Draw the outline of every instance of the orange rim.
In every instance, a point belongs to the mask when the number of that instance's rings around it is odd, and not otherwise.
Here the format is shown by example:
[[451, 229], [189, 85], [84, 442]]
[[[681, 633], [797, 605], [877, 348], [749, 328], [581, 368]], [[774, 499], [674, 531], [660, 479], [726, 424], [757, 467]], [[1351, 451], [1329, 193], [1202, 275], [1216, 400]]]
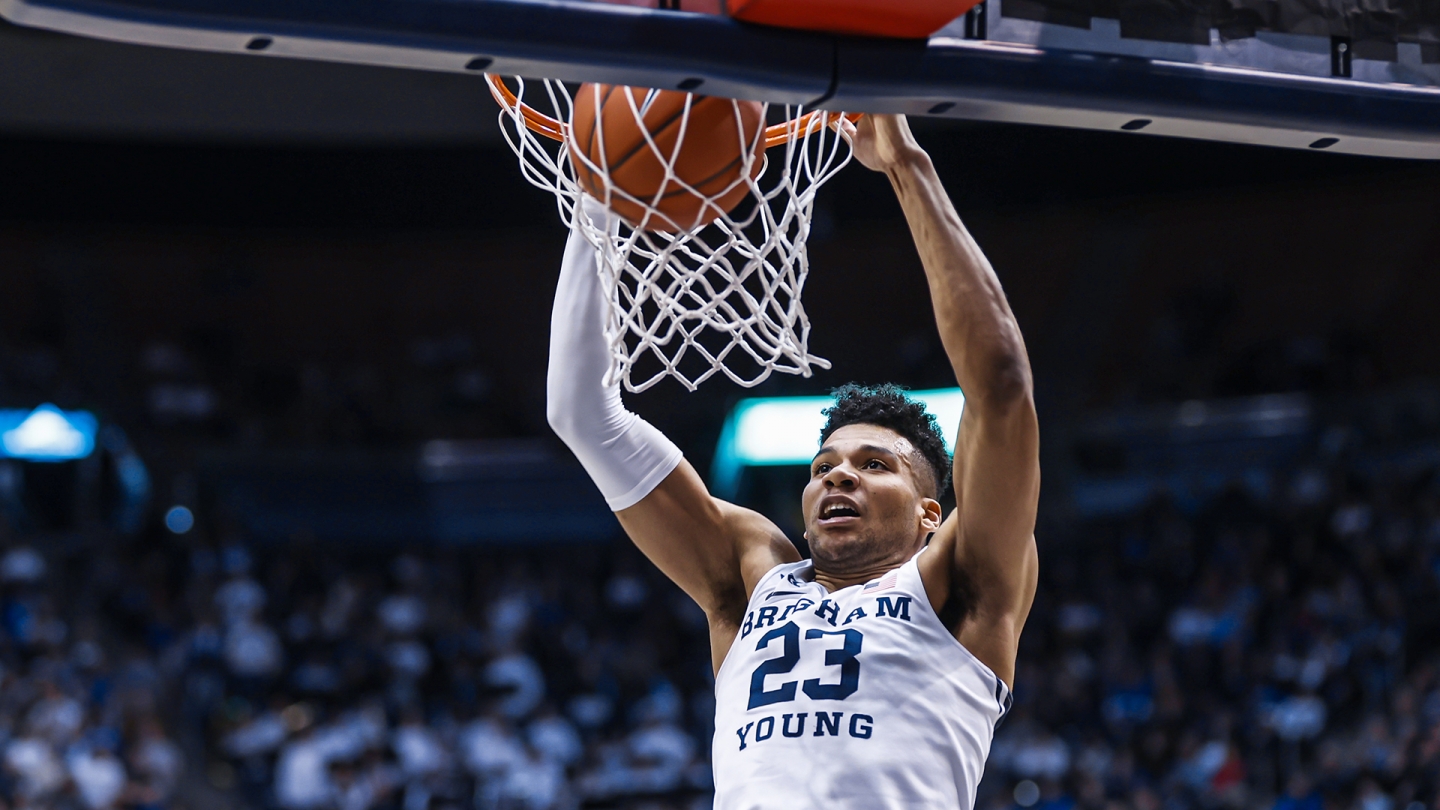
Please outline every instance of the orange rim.
[[[521, 102], [497, 74], [486, 74], [486, 78], [493, 96], [503, 109], [513, 114], [517, 107], [527, 127], [536, 133], [557, 141], [564, 141], [568, 133], [568, 124], [546, 115]], [[765, 131], [767, 149], [785, 143], [796, 136], [809, 133], [816, 125], [816, 117], [823, 116], [823, 125], [835, 126], [841, 117], [853, 123], [862, 117], [864, 113], [841, 113], [816, 110], [805, 114], [796, 119], [767, 127]]]

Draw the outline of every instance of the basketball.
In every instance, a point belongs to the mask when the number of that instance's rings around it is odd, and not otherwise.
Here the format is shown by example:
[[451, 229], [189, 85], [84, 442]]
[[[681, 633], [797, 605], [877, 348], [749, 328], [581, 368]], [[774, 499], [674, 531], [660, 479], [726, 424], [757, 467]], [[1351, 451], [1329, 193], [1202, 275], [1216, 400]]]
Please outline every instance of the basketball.
[[[749, 179], [757, 178], [763, 166], [764, 120], [762, 103], [624, 86], [584, 84], [576, 95], [571, 125], [574, 136], [569, 143], [578, 182], [588, 194], [609, 202], [610, 209], [637, 228], [662, 231], [686, 231], [703, 227], [734, 208], [747, 193], [746, 163], [749, 156]], [[624, 193], [606, 195], [606, 174], [613, 190]], [[666, 164], [673, 167], [667, 180]]]

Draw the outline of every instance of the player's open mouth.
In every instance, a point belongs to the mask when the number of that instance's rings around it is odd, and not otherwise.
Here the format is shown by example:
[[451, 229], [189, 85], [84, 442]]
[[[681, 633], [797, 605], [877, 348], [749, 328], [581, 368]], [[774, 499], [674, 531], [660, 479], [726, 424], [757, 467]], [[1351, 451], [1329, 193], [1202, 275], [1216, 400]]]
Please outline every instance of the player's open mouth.
[[828, 526], [839, 525], [859, 520], [860, 512], [853, 504], [842, 500], [834, 500], [821, 505], [819, 512], [819, 524]]

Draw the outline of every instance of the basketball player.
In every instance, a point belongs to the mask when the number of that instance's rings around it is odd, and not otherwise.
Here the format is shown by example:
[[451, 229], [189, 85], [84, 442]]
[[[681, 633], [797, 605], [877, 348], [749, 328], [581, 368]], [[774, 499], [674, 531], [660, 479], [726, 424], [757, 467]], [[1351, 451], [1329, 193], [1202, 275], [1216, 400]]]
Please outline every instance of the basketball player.
[[943, 518], [939, 498], [952, 466], [933, 417], [892, 386], [841, 388], [828, 417], [801, 501], [812, 560], [803, 561], [792, 543], [768, 518], [711, 496], [697, 473], [665, 435], [623, 407], [618, 385], [603, 385], [609, 354], [601, 332], [606, 311], [591, 247], [573, 234], [567, 248], [553, 312], [548, 379], [548, 421], [586, 467], [634, 543], [705, 610], [709, 623], [717, 705], [713, 755], [717, 809], [971, 808], [997, 723], [1009, 706], [1018, 640], [1036, 590], [1038, 560], [1033, 533], [1039, 488], [1038, 435], [1027, 354], [1016, 322], [989, 262], [959, 220], [926, 153], [917, 145], [903, 116], [865, 116], [853, 132], [854, 155], [865, 167], [887, 174], [904, 210], [928, 279], [936, 322], [957, 380], [967, 397], [953, 462], [956, 510]]

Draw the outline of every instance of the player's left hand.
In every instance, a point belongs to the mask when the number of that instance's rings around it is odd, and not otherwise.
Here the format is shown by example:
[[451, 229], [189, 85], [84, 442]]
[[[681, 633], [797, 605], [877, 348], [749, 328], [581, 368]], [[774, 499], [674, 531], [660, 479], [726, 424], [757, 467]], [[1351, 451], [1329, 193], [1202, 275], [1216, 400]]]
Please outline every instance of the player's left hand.
[[896, 114], [866, 114], [856, 124], [842, 118], [841, 127], [850, 138], [855, 158], [870, 170], [885, 172], [905, 162], [914, 156], [924, 154], [912, 134], [905, 116]]

